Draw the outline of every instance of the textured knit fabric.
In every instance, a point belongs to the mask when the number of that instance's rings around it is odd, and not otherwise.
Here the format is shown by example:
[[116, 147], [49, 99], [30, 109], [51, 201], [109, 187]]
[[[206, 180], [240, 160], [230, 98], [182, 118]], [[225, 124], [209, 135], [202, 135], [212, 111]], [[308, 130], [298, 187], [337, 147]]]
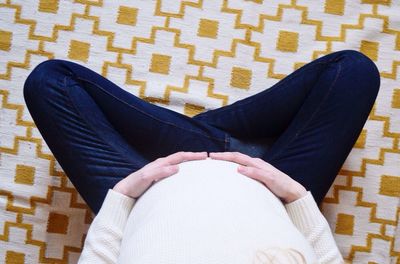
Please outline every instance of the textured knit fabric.
[[333, 237], [328, 223], [320, 211], [310, 191], [305, 196], [285, 205], [262, 183], [237, 172], [238, 164], [232, 162], [208, 159], [204, 160], [187, 161], [180, 164], [178, 173], [156, 182], [138, 199], [134, 199], [110, 189], [99, 212], [90, 226], [79, 262], [83, 263], [188, 264], [206, 263], [211, 264], [224, 263], [235, 264], [254, 263], [256, 251], [264, 251], [270, 247], [293, 248], [301, 252], [309, 263], [344, 263]]

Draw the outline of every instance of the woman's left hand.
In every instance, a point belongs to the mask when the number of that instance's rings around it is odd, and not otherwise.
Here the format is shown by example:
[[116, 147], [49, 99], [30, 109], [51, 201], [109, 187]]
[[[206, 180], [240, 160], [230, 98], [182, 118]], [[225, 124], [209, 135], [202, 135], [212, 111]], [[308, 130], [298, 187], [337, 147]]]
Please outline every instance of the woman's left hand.
[[239, 152], [210, 152], [210, 158], [224, 160], [234, 162], [240, 164], [238, 167], [238, 172], [244, 175], [259, 181], [263, 184], [285, 203], [290, 203], [306, 195], [307, 191], [303, 185], [293, 179], [288, 175], [273, 166], [260, 158], [254, 158]]
[[113, 190], [135, 199], [142, 195], [150, 186], [154, 182], [177, 173], [179, 169], [178, 164], [189, 160], [199, 160], [204, 159], [208, 157], [207, 152], [177, 152], [166, 157], [159, 158], [154, 161], [147, 164], [145, 166], [129, 175], [120, 181], [114, 186]]

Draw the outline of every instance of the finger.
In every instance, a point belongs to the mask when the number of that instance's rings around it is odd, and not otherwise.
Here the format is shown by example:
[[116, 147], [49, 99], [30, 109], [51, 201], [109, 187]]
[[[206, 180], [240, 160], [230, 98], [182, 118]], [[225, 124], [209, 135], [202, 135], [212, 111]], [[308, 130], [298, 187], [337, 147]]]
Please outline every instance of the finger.
[[250, 167], [238, 166], [238, 172], [246, 176], [259, 181], [263, 183], [263, 178], [261, 174], [257, 170], [259, 169], [252, 167]]
[[210, 158], [215, 159], [230, 161], [246, 166], [250, 166], [258, 168], [264, 168], [266, 167], [265, 163], [267, 163], [261, 159], [257, 158], [254, 158], [242, 153], [238, 152], [210, 152]]
[[174, 165], [170, 166], [165, 166], [150, 168], [146, 170], [141, 173], [141, 179], [145, 181], [150, 183], [153, 181], [157, 181], [177, 173], [179, 170], [179, 166], [177, 165]]
[[166, 165], [173, 165], [181, 163], [185, 161], [192, 160], [199, 160], [204, 159], [208, 157], [207, 152], [185, 152], [181, 151], [170, 155], [166, 157], [164, 161]]
[[262, 169], [251, 167], [243, 167], [239, 166], [238, 168], [238, 172], [244, 175], [259, 181], [263, 183], [268, 186], [272, 186], [271, 185], [274, 179], [274, 175], [270, 172]]
[[241, 164], [246, 165], [251, 165], [254, 163], [250, 160], [253, 158], [245, 154], [238, 152], [210, 152], [210, 157], [214, 159], [217, 159], [231, 161]]
[[208, 157], [207, 152], [188, 152], [180, 151], [182, 152], [177, 152], [165, 157], [162, 157], [158, 158], [152, 162], [143, 167], [144, 168], [154, 168], [162, 166], [171, 165], [175, 165], [180, 163], [186, 160], [197, 160], [204, 159]]

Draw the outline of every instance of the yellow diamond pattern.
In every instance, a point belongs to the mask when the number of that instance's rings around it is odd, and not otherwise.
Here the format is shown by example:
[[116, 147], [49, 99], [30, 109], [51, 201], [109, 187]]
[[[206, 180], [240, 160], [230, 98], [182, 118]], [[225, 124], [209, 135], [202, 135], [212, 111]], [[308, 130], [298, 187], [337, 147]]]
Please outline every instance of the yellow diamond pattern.
[[11, 46], [12, 40], [12, 32], [11, 32], [0, 30], [0, 50], [7, 51], [9, 51]]
[[[364, 128], [323, 203], [321, 210], [326, 217], [345, 259], [351, 263], [400, 263], [400, 81], [400, 28], [398, 24], [400, 17], [398, 4], [390, 0], [367, 0], [357, 1], [343, 0], [213, 1], [209, 0], [167, 1], [89, 1], [85, 0], [71, 1], [46, 0], [20, 1], [5, 0], [0, 3], [0, 146], [0, 253], [0, 263], [76, 263], [93, 216], [54, 158], [32, 120], [22, 98], [23, 82], [35, 65], [49, 58], [69, 59], [90, 67], [134, 94], [149, 102], [160, 104], [189, 116], [225, 105], [264, 90], [307, 62], [334, 51], [344, 49], [359, 50], [376, 62], [381, 74], [381, 90]], [[195, 94], [197, 101], [188, 100]]]
[[297, 32], [293, 32], [282, 30], [279, 33], [279, 35], [276, 49], [285, 52], [296, 52], [298, 47], [298, 41], [299, 35]]
[[344, 13], [345, 4], [345, 0], [326, 0], [325, 3], [325, 10], [323, 10], [327, 13], [337, 15], [343, 15]]
[[378, 60], [379, 48], [379, 44], [378, 42], [363, 40], [362, 39], [361, 44], [360, 51], [362, 52], [370, 58], [371, 60], [376, 61]]
[[171, 58], [172, 57], [168, 55], [158, 54], [152, 54], [151, 65], [149, 71], [151, 72], [163, 74], [167, 74], [169, 73]]
[[57, 0], [40, 0], [39, 2], [39, 6], [38, 10], [41, 12], [57, 13], [59, 5], [59, 1]]
[[17, 164], [15, 171], [16, 171], [15, 179], [15, 183], [25, 184], [29, 185], [33, 185], [34, 181], [35, 167], [27, 166], [26, 166], [22, 164]]
[[25, 263], [25, 254], [23, 253], [11, 251], [7, 251], [6, 253], [5, 262], [7, 264], [14, 264]]
[[251, 78], [252, 74], [251, 70], [239, 67], [233, 67], [232, 70], [231, 77], [231, 81], [230, 83], [232, 87], [242, 88], [243, 89], [247, 89], [250, 87], [251, 83]]
[[353, 235], [354, 229], [354, 215], [344, 214], [340, 213], [337, 215], [337, 219], [335, 232], [336, 234], [349, 235], [349, 236]]
[[218, 21], [207, 19], [200, 19], [200, 21], [198, 31], [198, 36], [206, 37], [211, 38], [217, 38], [218, 31], [218, 27], [219, 25]]
[[117, 23], [129, 25], [134, 26], [136, 25], [137, 13], [138, 9], [136, 8], [129, 7], [125, 6], [120, 6], [117, 20]]
[[400, 177], [394, 176], [383, 175], [381, 178], [380, 191], [381, 194], [389, 196], [400, 197]]
[[78, 60], [86, 63], [89, 57], [90, 49], [90, 43], [88, 43], [80, 41], [75, 40], [71, 40], [70, 44], [69, 48], [70, 47], [68, 55], [68, 58], [72, 60]]

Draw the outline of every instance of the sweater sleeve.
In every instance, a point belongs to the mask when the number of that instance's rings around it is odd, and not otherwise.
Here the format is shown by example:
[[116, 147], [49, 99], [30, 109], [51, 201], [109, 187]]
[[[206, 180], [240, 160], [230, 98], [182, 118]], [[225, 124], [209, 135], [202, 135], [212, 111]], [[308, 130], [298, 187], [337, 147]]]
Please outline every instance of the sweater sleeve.
[[308, 191], [306, 195], [290, 203], [284, 204], [290, 218], [298, 230], [302, 233], [313, 248], [320, 264], [329, 263], [345, 263], [334, 239], [328, 222], [319, 209], [317, 204], [310, 191]]
[[109, 264], [116, 263], [119, 255], [119, 251], [124, 229], [131, 210], [136, 200], [113, 190], [109, 188], [105, 199], [103, 202], [102, 206], [90, 226], [85, 240], [82, 252], [78, 261], [79, 264], [96, 263], [96, 264], [105, 263]]

